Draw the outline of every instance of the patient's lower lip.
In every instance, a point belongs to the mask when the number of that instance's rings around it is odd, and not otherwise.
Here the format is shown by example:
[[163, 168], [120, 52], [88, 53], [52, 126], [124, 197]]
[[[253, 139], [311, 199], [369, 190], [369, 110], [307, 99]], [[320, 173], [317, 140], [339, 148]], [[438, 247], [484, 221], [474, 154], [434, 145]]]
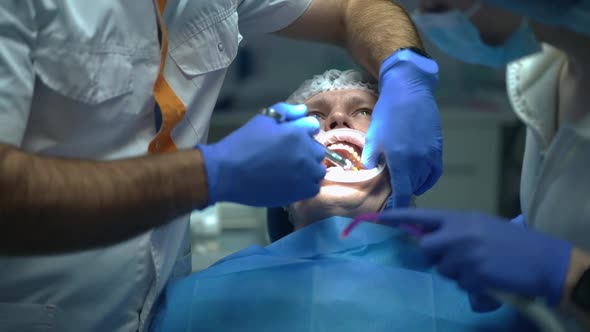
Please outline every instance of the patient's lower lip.
[[357, 171], [347, 171], [339, 167], [330, 167], [327, 171], [325, 178], [329, 183], [340, 183], [344, 184], [357, 183], [368, 181], [376, 177], [380, 174], [383, 169], [381, 166], [377, 168], [369, 170], [364, 169]]
[[356, 167], [352, 167], [354, 168], [349, 170], [344, 169], [339, 166], [334, 166], [334, 165], [330, 163], [330, 165], [324, 165], [327, 167], [327, 171], [340, 170], [341, 172], [350, 173], [355, 173], [360, 171], [364, 171], [367, 169], [360, 169]]

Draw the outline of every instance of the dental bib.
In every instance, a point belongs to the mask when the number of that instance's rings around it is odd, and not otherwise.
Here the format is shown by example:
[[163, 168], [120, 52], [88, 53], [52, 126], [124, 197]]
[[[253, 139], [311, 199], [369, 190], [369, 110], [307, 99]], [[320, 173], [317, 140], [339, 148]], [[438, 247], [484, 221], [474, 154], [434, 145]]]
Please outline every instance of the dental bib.
[[351, 219], [340, 217], [332, 217], [307, 226], [265, 247], [251, 246], [221, 260], [206, 270], [170, 283], [162, 296], [150, 331], [280, 331], [285, 332], [346, 331], [433, 331], [437, 332], [490, 331], [528, 331], [531, 327], [506, 306], [492, 313], [473, 313], [470, 308], [467, 295], [458, 289], [456, 285], [431, 271], [414, 240], [401, 231], [382, 225], [363, 223], [344, 241], [338, 236]]

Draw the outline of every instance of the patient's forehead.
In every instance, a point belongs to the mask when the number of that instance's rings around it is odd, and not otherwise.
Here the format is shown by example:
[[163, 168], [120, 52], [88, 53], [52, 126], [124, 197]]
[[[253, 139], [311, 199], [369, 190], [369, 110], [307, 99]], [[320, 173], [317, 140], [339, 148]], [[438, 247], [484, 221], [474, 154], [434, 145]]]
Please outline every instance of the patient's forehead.
[[336, 90], [319, 93], [306, 100], [305, 103], [309, 108], [330, 109], [336, 106], [344, 106], [348, 108], [363, 107], [373, 107], [377, 101], [377, 97], [374, 94], [364, 90], [354, 89], [344, 89], [342, 90]]

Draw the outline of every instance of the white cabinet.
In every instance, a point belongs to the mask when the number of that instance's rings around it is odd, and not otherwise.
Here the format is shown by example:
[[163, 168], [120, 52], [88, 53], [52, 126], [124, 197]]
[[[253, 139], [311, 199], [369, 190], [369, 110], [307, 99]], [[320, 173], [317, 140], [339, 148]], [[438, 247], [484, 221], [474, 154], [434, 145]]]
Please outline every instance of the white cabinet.
[[507, 111], [491, 113], [443, 110], [441, 116], [444, 143], [443, 160], [444, 174], [436, 185], [428, 192], [417, 198], [417, 207], [474, 210], [491, 213], [498, 213], [499, 206], [502, 156], [501, 150], [502, 142], [502, 130], [505, 125], [513, 123], [517, 121], [515, 116]]
[[230, 203], [219, 203], [202, 211], [194, 211], [191, 216], [192, 271], [205, 269], [220, 259], [235, 252], [254, 244], [263, 246], [269, 243], [266, 230], [266, 210], [262, 208], [257, 208]]

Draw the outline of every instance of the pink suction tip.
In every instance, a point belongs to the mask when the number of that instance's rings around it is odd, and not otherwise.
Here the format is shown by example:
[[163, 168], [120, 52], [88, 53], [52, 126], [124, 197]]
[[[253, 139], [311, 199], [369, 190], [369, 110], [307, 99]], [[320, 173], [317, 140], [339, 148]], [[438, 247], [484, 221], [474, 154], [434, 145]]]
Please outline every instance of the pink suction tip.
[[374, 222], [378, 220], [379, 218], [379, 214], [377, 213], [366, 213], [360, 215], [353, 219], [353, 221], [349, 223], [346, 227], [342, 232], [340, 236], [342, 238], [346, 238], [354, 228], [355, 228], [361, 223], [366, 221], [367, 222]]
[[[358, 216], [351, 221], [340, 234], [340, 238], [344, 239], [349, 236], [353, 229], [357, 227], [360, 223], [364, 222], [368, 222], [379, 223], [380, 213], [366, 213]], [[424, 235], [424, 231], [419, 227], [411, 224], [405, 223], [399, 223], [397, 227], [417, 237]]]

